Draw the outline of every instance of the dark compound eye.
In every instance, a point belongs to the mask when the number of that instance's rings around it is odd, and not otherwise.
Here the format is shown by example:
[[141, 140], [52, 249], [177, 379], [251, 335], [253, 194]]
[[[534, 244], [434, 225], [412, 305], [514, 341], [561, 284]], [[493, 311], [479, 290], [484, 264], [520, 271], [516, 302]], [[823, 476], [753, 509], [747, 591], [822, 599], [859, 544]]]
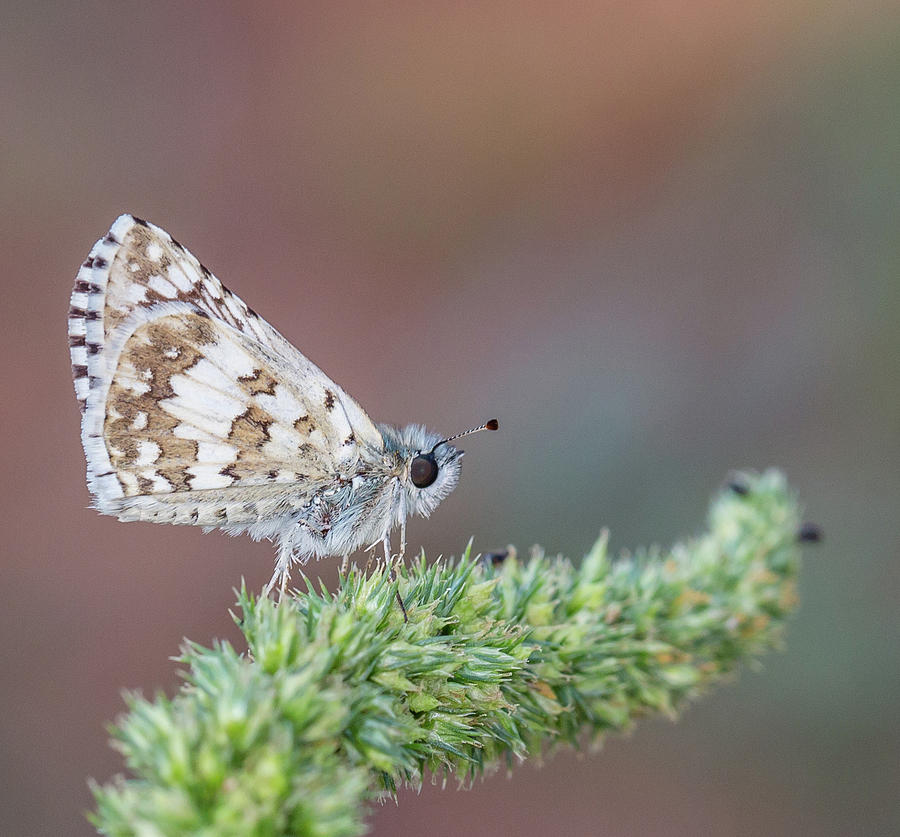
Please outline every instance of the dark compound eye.
[[410, 476], [414, 485], [419, 488], [426, 488], [434, 483], [438, 474], [438, 465], [432, 453], [417, 455], [413, 460], [410, 467]]

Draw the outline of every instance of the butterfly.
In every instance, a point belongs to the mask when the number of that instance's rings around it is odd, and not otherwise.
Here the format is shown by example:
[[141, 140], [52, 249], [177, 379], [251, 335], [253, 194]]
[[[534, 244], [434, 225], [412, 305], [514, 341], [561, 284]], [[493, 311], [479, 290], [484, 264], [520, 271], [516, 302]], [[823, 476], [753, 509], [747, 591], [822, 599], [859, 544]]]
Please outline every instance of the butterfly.
[[132, 215], [122, 215], [96, 244], [77, 274], [69, 309], [68, 334], [75, 390], [82, 412], [82, 440], [87, 463], [87, 482], [96, 510], [121, 520], [194, 525], [277, 542], [275, 571], [264, 592], [268, 593], [278, 581], [283, 594], [294, 562], [331, 555], [347, 557], [358, 549], [383, 545], [386, 563], [391, 564], [391, 531], [400, 527], [400, 557], [405, 550], [405, 522], [413, 513], [427, 518], [458, 483], [462, 451], [449, 443], [473, 432], [499, 429], [497, 419], [447, 439], [416, 424], [400, 428], [373, 422], [358, 404], [165, 231]]

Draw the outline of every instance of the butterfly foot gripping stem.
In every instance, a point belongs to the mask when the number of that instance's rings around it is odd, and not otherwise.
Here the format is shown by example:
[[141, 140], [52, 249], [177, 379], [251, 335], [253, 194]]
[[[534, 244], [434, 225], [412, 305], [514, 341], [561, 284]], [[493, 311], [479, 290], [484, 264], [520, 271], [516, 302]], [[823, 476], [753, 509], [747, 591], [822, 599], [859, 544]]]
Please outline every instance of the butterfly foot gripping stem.
[[287, 584], [290, 578], [290, 574], [289, 570], [284, 570], [276, 569], [276, 570], [269, 582], [264, 587], [261, 593], [261, 597], [269, 597], [275, 588], [276, 582], [278, 582], [278, 602], [286, 596], [286, 592]]
[[[401, 610], [405, 624], [409, 621], [406, 608], [398, 588], [395, 592], [396, 600]], [[390, 580], [396, 583], [397, 577], [393, 567], [390, 567]]]
[[[385, 565], [388, 570], [390, 579], [393, 583], [397, 581], [397, 576], [394, 566], [395, 561], [391, 553], [389, 540], [386, 537], [383, 541], [384, 551]], [[405, 623], [409, 623], [408, 614], [404, 603], [399, 591], [399, 585], [395, 592], [396, 600], [401, 610]], [[398, 562], [402, 560], [402, 553], [395, 558]]]

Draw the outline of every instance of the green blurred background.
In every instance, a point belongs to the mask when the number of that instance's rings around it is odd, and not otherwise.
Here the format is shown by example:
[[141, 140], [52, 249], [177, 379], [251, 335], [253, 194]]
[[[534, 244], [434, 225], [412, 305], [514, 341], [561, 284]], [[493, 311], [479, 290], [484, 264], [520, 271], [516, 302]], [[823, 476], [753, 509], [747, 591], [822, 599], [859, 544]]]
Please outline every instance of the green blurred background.
[[[78, 265], [119, 212], [131, 211], [166, 228], [361, 402], [377, 421], [420, 421], [450, 434], [497, 414], [503, 432], [469, 440], [461, 485], [430, 521], [413, 524], [409, 541], [432, 554], [458, 552], [472, 534], [477, 550], [534, 543], [577, 558], [605, 525], [617, 550], [700, 531], [708, 497], [731, 467], [782, 466], [826, 535], [824, 546], [809, 552], [787, 650], [692, 707], [678, 725], [651, 719], [597, 753], [559, 753], [461, 791], [428, 786], [374, 812], [375, 835], [695, 835], [896, 834], [900, 828], [900, 549], [900, 248], [900, 8], [889, 2], [377, 3], [4, 2], [0, 4], [0, 205], [4, 287], [3, 512], [0, 727], [0, 831], [12, 835], [87, 835], [88, 775], [104, 780], [121, 768], [103, 725], [122, 710], [121, 688], [176, 690], [179, 642], [236, 636], [226, 612], [241, 577], [260, 587], [271, 573], [272, 547], [183, 528], [120, 524], [90, 512], [65, 340], [67, 298]], [[333, 584], [336, 561], [309, 568]]]

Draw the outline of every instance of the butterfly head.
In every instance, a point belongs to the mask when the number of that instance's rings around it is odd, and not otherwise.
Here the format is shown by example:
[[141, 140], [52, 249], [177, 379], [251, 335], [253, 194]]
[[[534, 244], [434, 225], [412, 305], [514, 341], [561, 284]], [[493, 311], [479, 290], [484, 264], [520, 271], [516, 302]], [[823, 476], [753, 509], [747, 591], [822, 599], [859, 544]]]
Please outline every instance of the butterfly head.
[[500, 424], [494, 418], [482, 426], [445, 439], [419, 425], [410, 425], [401, 429], [381, 425], [387, 448], [397, 451], [403, 464], [402, 480], [407, 497], [407, 507], [411, 513], [428, 517], [442, 500], [454, 489], [458, 481], [463, 452], [449, 442], [466, 435], [483, 430], [497, 430]]

